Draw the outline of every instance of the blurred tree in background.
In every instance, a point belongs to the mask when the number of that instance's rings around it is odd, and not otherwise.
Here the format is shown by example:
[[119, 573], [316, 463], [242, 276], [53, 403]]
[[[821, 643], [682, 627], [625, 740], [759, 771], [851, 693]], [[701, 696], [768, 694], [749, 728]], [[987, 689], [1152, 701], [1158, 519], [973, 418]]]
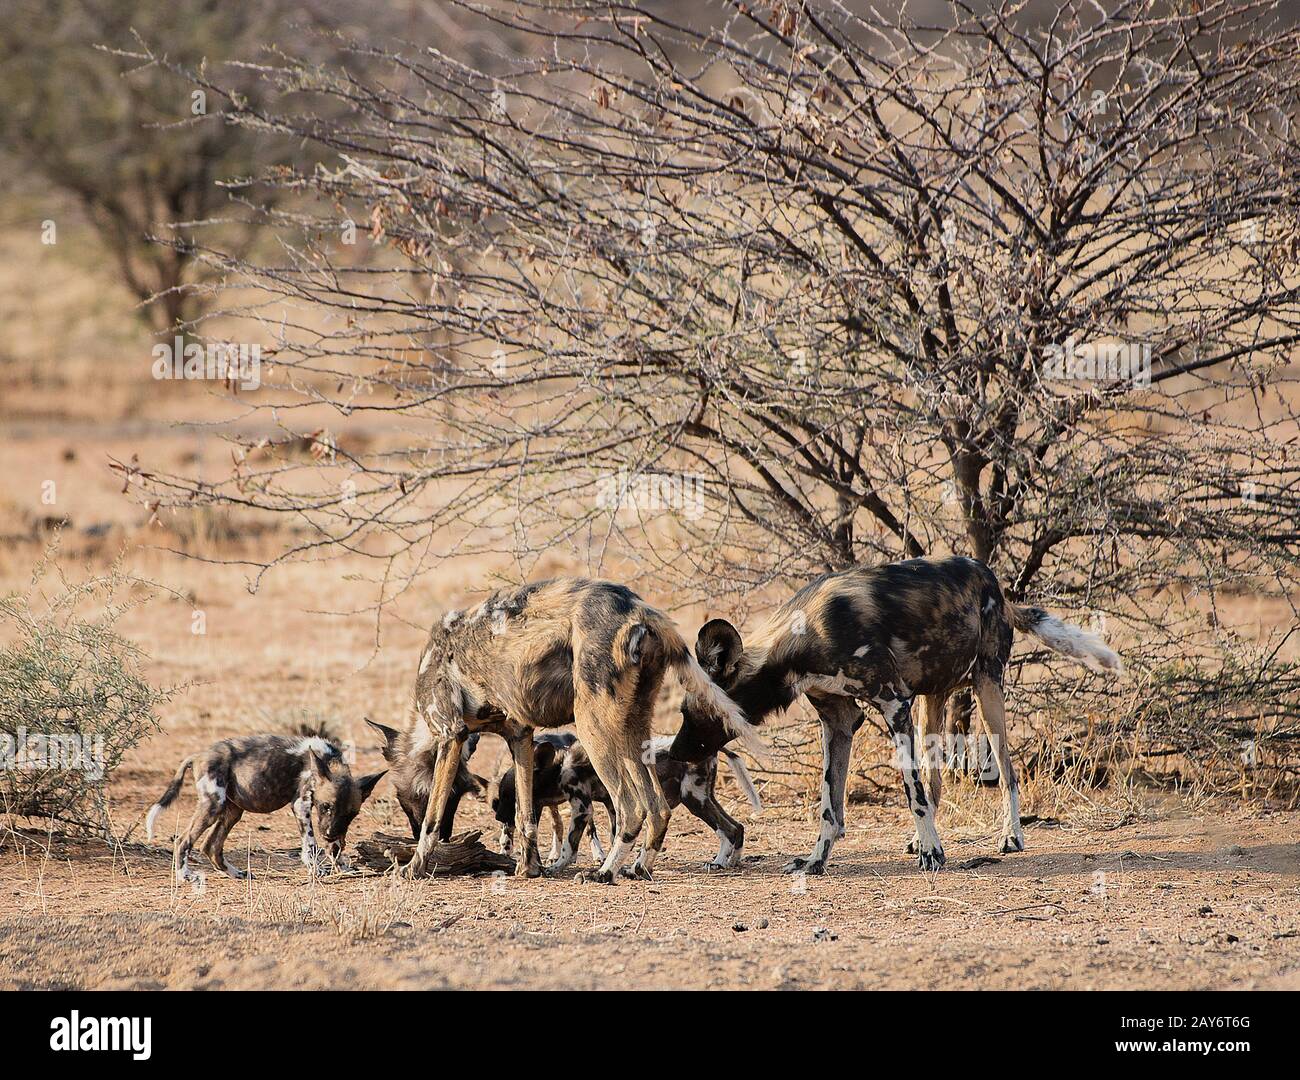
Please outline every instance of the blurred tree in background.
[[298, 55], [328, 55], [334, 47], [312, 32], [341, 27], [349, 5], [332, 1], [295, 4], [292, 19], [276, 3], [190, 0], [144, 5], [128, 0], [12, 0], [0, 23], [0, 146], [17, 167], [76, 200], [116, 262], [116, 273], [143, 305], [139, 312], [152, 330], [163, 333], [190, 323], [208, 307], [211, 272], [193, 259], [189, 240], [195, 227], [218, 225], [222, 246], [248, 255], [259, 232], [233, 212], [227, 187], [275, 162], [304, 161], [303, 147], [278, 143], [218, 116], [222, 103], [160, 65], [135, 63], [116, 52], [137, 45], [136, 35], [165, 42], [168, 59], [204, 72], [221, 66], [224, 80], [251, 105], [262, 99], [264, 83], [255, 72], [222, 65], [226, 60], [255, 60], [258, 52], [291, 30]]

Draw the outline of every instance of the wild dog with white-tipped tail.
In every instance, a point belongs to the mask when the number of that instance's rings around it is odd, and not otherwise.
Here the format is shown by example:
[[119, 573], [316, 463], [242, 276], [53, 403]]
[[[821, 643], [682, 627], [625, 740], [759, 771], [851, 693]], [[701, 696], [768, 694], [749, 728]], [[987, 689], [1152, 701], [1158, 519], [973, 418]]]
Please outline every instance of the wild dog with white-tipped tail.
[[206, 751], [183, 759], [165, 793], [148, 811], [145, 830], [151, 841], [159, 815], [178, 797], [186, 772], [192, 768], [199, 802], [189, 825], [175, 851], [173, 867], [178, 880], [193, 880], [200, 875], [190, 866], [190, 852], [207, 830], [212, 830], [202, 850], [216, 869], [235, 879], [251, 878], [251, 871], [235, 868], [223, 855], [224, 842], [244, 813], [270, 813], [291, 804], [300, 829], [302, 862], [315, 874], [323, 869], [317, 835], [324, 841], [326, 854], [336, 865], [345, 866], [341, 854], [351, 822], [384, 773], [373, 774], [354, 779], [338, 745], [323, 738], [260, 734], [219, 741]]
[[[1101, 673], [1121, 673], [1120, 657], [1097, 636], [1038, 609], [1009, 603], [990, 567], [967, 557], [917, 559], [826, 574], [783, 603], [745, 644], [733, 624], [717, 618], [700, 629], [695, 649], [700, 665], [756, 725], [806, 694], [821, 719], [823, 743], [820, 832], [811, 853], [786, 864], [787, 872], [823, 873], [833, 844], [845, 831], [844, 798], [853, 735], [862, 724], [865, 705], [880, 710], [893, 744], [914, 826], [914, 849], [921, 869], [939, 870], [946, 861], [933, 816], [941, 795], [941, 755], [936, 753], [946, 699], [955, 689], [971, 687], [998, 762], [1003, 800], [1003, 823], [998, 843], [1001, 852], [1023, 851], [1018, 788], [1007, 744], [1003, 683], [1014, 631], [1028, 632], [1049, 648]], [[700, 761], [716, 753], [732, 736], [711, 717], [697, 714], [688, 701], [670, 754], [683, 761]], [[920, 699], [924, 755], [916, 754], [912, 705]], [[922, 765], [929, 785], [921, 783]]]

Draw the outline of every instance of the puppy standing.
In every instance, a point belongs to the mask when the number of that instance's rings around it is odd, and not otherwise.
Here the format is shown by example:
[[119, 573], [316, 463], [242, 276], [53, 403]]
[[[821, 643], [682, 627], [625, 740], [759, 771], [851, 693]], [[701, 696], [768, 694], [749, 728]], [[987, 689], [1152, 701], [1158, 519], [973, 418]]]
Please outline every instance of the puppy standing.
[[[558, 872], [567, 868], [575, 858], [584, 831], [590, 828], [593, 859], [604, 860], [592, 811], [595, 803], [603, 804], [614, 821], [613, 802], [577, 738], [564, 732], [535, 736], [534, 821], [544, 806], [551, 811], [555, 837], [548, 871]], [[719, 840], [719, 852], [704, 868], [716, 871], [734, 866], [741, 857], [745, 835], [744, 825], [729, 815], [716, 798], [717, 756], [692, 765], [667, 756], [673, 736], [659, 736], [651, 740], [650, 750], [655, 772], [670, 811], [681, 805], [715, 832]], [[502, 824], [501, 850], [509, 851], [516, 814], [515, 776], [513, 767], [489, 787], [489, 800], [496, 819]], [[753, 809], [762, 810], [762, 803], [741, 757], [725, 747], [720, 751]], [[556, 807], [566, 801], [570, 807], [570, 826], [561, 846], [562, 827]], [[624, 876], [639, 877], [637, 867], [643, 860], [644, 848], [630, 868], [621, 869]]]
[[238, 870], [225, 859], [223, 849], [226, 838], [245, 812], [270, 813], [292, 803], [302, 836], [301, 857], [305, 866], [317, 873], [320, 863], [314, 824], [326, 844], [329, 857], [337, 863], [351, 822], [384, 773], [380, 772], [354, 780], [338, 746], [322, 738], [262, 734], [222, 740], [203, 753], [183, 759], [166, 791], [147, 813], [146, 830], [150, 841], [158, 815], [177, 798], [187, 770], [193, 767], [198, 804], [186, 834], [175, 851], [174, 872], [180, 880], [193, 880], [198, 874], [189, 867], [189, 852], [209, 828], [213, 829], [202, 849], [214, 866], [234, 879], [251, 878], [251, 872]]

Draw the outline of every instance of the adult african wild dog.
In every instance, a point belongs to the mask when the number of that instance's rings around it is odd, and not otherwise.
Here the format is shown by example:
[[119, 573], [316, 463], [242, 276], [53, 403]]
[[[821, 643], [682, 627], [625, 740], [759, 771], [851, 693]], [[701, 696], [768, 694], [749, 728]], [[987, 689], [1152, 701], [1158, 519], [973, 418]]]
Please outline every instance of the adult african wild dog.
[[435, 773], [416, 851], [406, 871], [413, 876], [423, 875], [435, 838], [447, 838], [441, 830], [466, 739], [474, 730], [501, 734], [510, 745], [518, 789], [517, 838], [521, 847], [515, 872], [535, 877], [541, 870], [532, 815], [533, 749], [532, 729], [574, 725], [616, 807], [616, 834], [602, 868], [584, 878], [612, 882], [644, 823], [648, 829], [640, 872], [647, 877], [662, 842], [669, 815], [658, 782], [642, 757], [650, 737], [651, 711], [666, 671], [675, 671], [693, 709], [731, 737], [754, 738], [751, 728], [736, 705], [706, 677], [670, 619], [623, 586], [603, 581], [562, 578], [499, 590], [471, 611], [452, 611], [434, 625], [420, 659], [413, 702], [411, 753], [432, 755]]
[[[551, 741], [538, 747], [534, 784], [534, 822], [543, 807], [550, 809], [567, 802], [570, 808], [570, 823], [562, 844], [554, 844], [550, 870], [562, 870], [572, 863], [584, 832], [590, 827], [594, 859], [602, 859], [593, 810], [595, 802], [604, 805], [614, 819], [612, 802], [582, 746], [573, 735], [548, 734], [540, 737]], [[672, 737], [654, 737], [649, 750], [656, 775], [670, 811], [681, 805], [711, 828], [719, 839], [719, 851], [705, 869], [717, 870], [734, 866], [742, 855], [745, 827], [727, 813], [716, 797], [717, 756], [709, 757], [699, 763], [689, 764], [671, 759], [667, 753]], [[513, 768], [489, 786], [489, 800], [495, 817], [502, 823], [503, 850], [512, 832], [517, 809]], [[741, 757], [725, 747], [721, 752], [754, 810], [761, 810], [762, 804]], [[644, 848], [631, 867], [621, 872], [635, 878], [644, 855]], [[560, 825], [556, 819], [556, 839], [560, 837]]]
[[[1017, 785], [1007, 745], [1002, 686], [1014, 630], [1028, 632], [1051, 649], [1099, 671], [1120, 672], [1120, 658], [1096, 636], [1037, 609], [1007, 602], [991, 569], [972, 558], [950, 557], [919, 559], [828, 574], [813, 581], [776, 609], [746, 645], [730, 622], [716, 618], [699, 631], [696, 648], [699, 663], [756, 724], [806, 693], [821, 719], [824, 759], [820, 834], [810, 855], [788, 863], [787, 872], [822, 873], [834, 841], [843, 833], [845, 789], [853, 734], [863, 722], [862, 706], [868, 702], [881, 711], [893, 741], [915, 827], [915, 848], [921, 868], [938, 869], [945, 861], [933, 814], [941, 793], [940, 764], [932, 753], [924, 754], [930, 798], [922, 784], [914, 746], [912, 703], [921, 698], [921, 729], [927, 744], [939, 733], [945, 702], [953, 690], [970, 685], [979, 704], [981, 717], [998, 756], [1004, 818], [999, 847], [1004, 852], [1023, 850]], [[715, 753], [731, 736], [710, 717], [695, 715], [688, 701], [671, 754], [691, 762]]]
[[338, 745], [323, 738], [260, 734], [219, 741], [203, 753], [183, 759], [167, 789], [149, 811], [146, 820], [146, 833], [151, 840], [158, 816], [177, 798], [186, 772], [192, 767], [199, 801], [187, 831], [174, 852], [174, 873], [184, 881], [198, 876], [189, 867], [189, 853], [206, 830], [213, 829], [203, 849], [214, 867], [237, 879], [252, 877], [251, 872], [238, 870], [225, 859], [223, 849], [226, 838], [245, 812], [270, 813], [291, 803], [301, 831], [301, 860], [314, 872], [321, 869], [315, 829], [325, 841], [329, 857], [338, 863], [350, 824], [384, 772], [354, 779]]

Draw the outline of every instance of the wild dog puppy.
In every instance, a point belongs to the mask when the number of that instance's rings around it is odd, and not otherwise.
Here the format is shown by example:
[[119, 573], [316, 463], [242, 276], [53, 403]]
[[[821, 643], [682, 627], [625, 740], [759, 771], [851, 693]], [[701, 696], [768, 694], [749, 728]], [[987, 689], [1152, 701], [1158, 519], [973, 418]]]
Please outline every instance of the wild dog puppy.
[[[391, 767], [390, 781], [397, 795], [399, 803], [409, 822], [413, 837], [418, 840], [433, 780], [436, 762], [426, 754], [410, 754], [411, 735], [365, 718], [365, 722], [384, 738], [382, 754]], [[439, 834], [449, 836], [453, 833], [455, 816], [462, 798], [466, 795], [484, 796], [487, 790], [487, 781], [469, 770], [468, 764], [479, 743], [479, 734], [475, 733], [467, 739], [461, 752], [459, 764], [443, 819], [439, 827]]]
[[516, 773], [517, 874], [536, 877], [541, 871], [533, 819], [534, 730], [573, 724], [616, 808], [616, 834], [602, 867], [583, 879], [612, 882], [643, 825], [649, 828], [639, 872], [648, 877], [664, 835], [669, 814], [656, 778], [641, 757], [649, 742], [651, 711], [665, 672], [673, 669], [684, 686], [691, 706], [732, 737], [755, 738], [737, 706], [705, 676], [671, 620], [623, 586], [604, 581], [564, 578], [499, 590], [471, 611], [450, 611], [433, 628], [420, 658], [414, 697], [410, 752], [433, 762], [433, 782], [415, 854], [406, 873], [422, 876], [435, 838], [440, 838], [464, 743], [473, 731], [492, 731], [508, 740]]
[[251, 878], [251, 872], [235, 868], [223, 856], [224, 841], [245, 812], [270, 813], [292, 803], [302, 836], [301, 860], [314, 873], [322, 869], [316, 836], [323, 838], [330, 859], [340, 864], [348, 827], [384, 773], [377, 773], [354, 779], [338, 745], [321, 738], [265, 734], [222, 740], [205, 752], [183, 759], [166, 791], [148, 811], [145, 830], [151, 841], [158, 815], [176, 799], [186, 772], [192, 767], [198, 799], [196, 811], [174, 855], [174, 872], [180, 880], [191, 880], [198, 876], [189, 866], [190, 851], [208, 829], [213, 829], [203, 849], [214, 867], [235, 879]]
[[[556, 837], [550, 870], [563, 870], [573, 862], [584, 831], [590, 828], [594, 860], [603, 860], [592, 808], [596, 802], [605, 806], [613, 821], [613, 804], [581, 745], [573, 736], [563, 736], [569, 740], [561, 757], [544, 767], [540, 751], [534, 782], [535, 820], [542, 806], [552, 809], [566, 802], [570, 808], [570, 825], [562, 846], [558, 844], [560, 828], [556, 815]], [[681, 805], [711, 828], [719, 838], [719, 851], [705, 869], [724, 869], [735, 865], [741, 856], [745, 833], [744, 826], [729, 815], [716, 798], [717, 760], [715, 756], [695, 765], [676, 761], [666, 755], [673, 737], [655, 737], [651, 743], [655, 771], [670, 811]], [[490, 788], [490, 800], [495, 817], [503, 824], [503, 844], [511, 833], [516, 810], [513, 768]], [[741, 757], [724, 747], [723, 753], [740, 787], [756, 811], [763, 807]], [[630, 868], [625, 866], [620, 873], [636, 878], [643, 852]]]
[[[996, 577], [986, 565], [967, 557], [918, 559], [827, 574], [804, 587], [770, 616], [746, 645], [732, 624], [717, 618], [700, 629], [695, 650], [701, 665], [755, 724], [806, 694], [821, 719], [824, 760], [820, 833], [810, 855], [787, 863], [786, 872], [823, 873], [832, 845], [844, 830], [844, 796], [853, 734], [863, 722], [862, 706], [869, 704], [881, 711], [893, 742], [915, 828], [915, 847], [921, 869], [939, 869], [946, 861], [933, 818], [941, 792], [940, 762], [934, 752], [924, 754], [929, 791], [923, 786], [914, 743], [912, 705], [921, 699], [921, 729], [927, 744], [939, 735], [946, 697], [959, 687], [972, 687], [1000, 768], [1004, 820], [999, 845], [1001, 852], [1023, 851], [1017, 784], [1007, 745], [1002, 685], [1014, 629], [1031, 634], [1049, 648], [1100, 672], [1121, 672], [1121, 659], [1096, 636], [1036, 608], [1017, 606], [1005, 600]], [[684, 761], [698, 761], [716, 752], [731, 736], [711, 718], [695, 715], [688, 701], [671, 754]]]
[[[552, 845], [546, 869], [553, 871], [564, 870], [572, 861], [573, 855], [564, 860], [561, 837], [567, 835], [558, 807], [570, 799], [565, 793], [562, 772], [564, 760], [577, 742], [576, 736], [566, 732], [544, 732], [534, 736], [533, 822], [539, 823], [542, 809], [549, 811], [553, 828]], [[516, 812], [514, 770], [511, 766], [501, 777], [487, 784], [487, 799], [496, 819], [501, 825], [499, 848], [505, 854], [513, 848]], [[572, 829], [578, 829], [573, 842], [580, 842], [582, 833], [590, 821], [593, 860], [599, 863], [605, 860], [588, 801], [587, 814], [580, 829], [576, 820], [571, 817]], [[607, 795], [604, 801], [611, 823], [615, 820], [613, 806]]]
[[[409, 753], [410, 735], [367, 719], [367, 723], [385, 738], [383, 754], [392, 767], [390, 778], [411, 828], [413, 837], [418, 841], [436, 765], [426, 755]], [[480, 733], [474, 733], [466, 740], [446, 811], [440, 824], [440, 834], [451, 835], [460, 800], [468, 793], [488, 798], [494, 810], [499, 800], [499, 781], [489, 782], [469, 770], [468, 763], [479, 741]], [[547, 733], [534, 735], [535, 777], [541, 777], [543, 787], [550, 770], [558, 771], [558, 756], [577, 740], [572, 733]], [[514, 836], [513, 801], [513, 770], [509, 771], [511, 817], [508, 829], [503, 827], [499, 845], [504, 854], [510, 851]], [[555, 836], [550, 857], [552, 863], [560, 857], [560, 837], [564, 828], [557, 809], [558, 803], [549, 807]]]

